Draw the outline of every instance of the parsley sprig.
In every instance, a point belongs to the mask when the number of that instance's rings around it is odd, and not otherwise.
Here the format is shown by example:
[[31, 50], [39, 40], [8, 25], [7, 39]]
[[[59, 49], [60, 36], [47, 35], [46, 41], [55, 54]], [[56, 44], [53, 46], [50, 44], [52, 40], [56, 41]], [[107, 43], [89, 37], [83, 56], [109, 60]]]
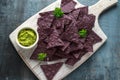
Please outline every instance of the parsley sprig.
[[86, 29], [82, 29], [78, 32], [80, 36], [80, 37], [85, 38], [87, 35], [87, 30]]
[[43, 61], [47, 56], [47, 54], [45, 53], [39, 53], [38, 56], [38, 60]]
[[56, 18], [58, 18], [62, 17], [64, 13], [63, 12], [61, 9], [61, 8], [56, 7], [53, 13]]

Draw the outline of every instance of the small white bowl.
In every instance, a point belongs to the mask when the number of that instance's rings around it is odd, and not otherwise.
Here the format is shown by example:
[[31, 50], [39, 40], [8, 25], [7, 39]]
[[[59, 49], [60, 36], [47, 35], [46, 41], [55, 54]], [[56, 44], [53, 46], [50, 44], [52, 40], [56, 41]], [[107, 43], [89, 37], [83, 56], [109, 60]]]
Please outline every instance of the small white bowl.
[[[39, 36], [37, 30], [33, 29], [35, 28], [29, 27], [23, 27], [25, 28], [21, 28], [17, 33], [16, 37], [16, 41], [17, 45], [23, 49], [30, 49], [35, 47], [36, 46], [39, 39]], [[24, 29], [30, 29], [34, 31], [36, 35], [36, 41], [34, 42], [35, 43], [29, 46], [24, 46], [19, 43], [18, 39], [18, 35], [21, 30], [23, 30]]]

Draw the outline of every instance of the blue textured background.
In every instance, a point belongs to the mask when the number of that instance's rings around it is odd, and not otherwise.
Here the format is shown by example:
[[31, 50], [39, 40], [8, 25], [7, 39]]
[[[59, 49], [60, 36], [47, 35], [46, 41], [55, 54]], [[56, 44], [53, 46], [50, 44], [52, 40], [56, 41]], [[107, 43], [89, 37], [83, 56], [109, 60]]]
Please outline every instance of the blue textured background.
[[[0, 0], [0, 80], [38, 80], [34, 75], [27, 67], [22, 60], [18, 55], [10, 41], [8, 37], [9, 35], [13, 30], [27, 19], [33, 15], [37, 12], [51, 3], [55, 1], [56, 0]], [[114, 6], [107, 10], [108, 11], [103, 12], [99, 19], [99, 22], [101, 27], [107, 36], [108, 38], [107, 42], [88, 60], [77, 69], [65, 78], [62, 80], [120, 80], [120, 3], [118, 3], [117, 6]], [[99, 0], [78, 0], [82, 3], [86, 5], [91, 5], [97, 2]]]

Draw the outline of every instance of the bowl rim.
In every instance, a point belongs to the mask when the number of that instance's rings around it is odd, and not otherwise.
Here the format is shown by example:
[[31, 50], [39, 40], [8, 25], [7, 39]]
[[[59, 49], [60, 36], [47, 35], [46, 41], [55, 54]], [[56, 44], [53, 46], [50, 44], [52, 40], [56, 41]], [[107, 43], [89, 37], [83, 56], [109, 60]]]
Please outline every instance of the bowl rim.
[[[23, 49], [31, 49], [32, 48], [38, 43], [39, 37], [38, 33], [36, 29], [31, 27], [24, 27], [20, 29], [19, 29], [16, 36], [16, 41], [17, 45]], [[30, 29], [34, 31], [36, 35], [36, 40], [32, 45], [28, 46], [24, 46], [20, 44], [18, 40], [18, 36], [20, 31], [24, 29]]]

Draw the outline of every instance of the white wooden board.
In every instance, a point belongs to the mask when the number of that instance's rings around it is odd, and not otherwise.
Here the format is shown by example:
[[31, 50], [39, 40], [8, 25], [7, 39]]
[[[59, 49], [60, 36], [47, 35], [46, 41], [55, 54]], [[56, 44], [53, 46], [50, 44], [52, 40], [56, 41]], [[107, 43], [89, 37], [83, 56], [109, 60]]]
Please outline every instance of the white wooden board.
[[[29, 59], [31, 55], [35, 48], [35, 46], [33, 49], [27, 50], [22, 49], [17, 45], [15, 40], [16, 34], [21, 28], [28, 26], [30, 26], [36, 29], [37, 29], [38, 25], [37, 27], [37, 19], [39, 18], [39, 14], [38, 13], [48, 11], [54, 10], [55, 7], [60, 7], [61, 0], [58, 0], [56, 1], [47, 7], [37, 13], [27, 20], [16, 29], [9, 35], [9, 37], [12, 43], [19, 55], [23, 60], [25, 63], [36, 76], [39, 80], [47, 80], [43, 72], [40, 67], [40, 63], [39, 61], [31, 60]], [[102, 42], [100, 42], [94, 45], [93, 47], [94, 51], [91, 53], [89, 53], [83, 56], [72, 68], [67, 66], [64, 64], [59, 71], [55, 76], [53, 79], [54, 80], [60, 80], [62, 79], [73, 71], [77, 68], [83, 63], [98, 50], [98, 47], [99, 49], [101, 45], [105, 42], [107, 38], [106, 36], [101, 29], [98, 23], [98, 18], [101, 12], [106, 9], [118, 2], [117, 0], [100, 0], [100, 1], [96, 3], [96, 4], [89, 7], [89, 13], [91, 13], [95, 15], [96, 15], [96, 19], [95, 26], [93, 29], [102, 39]], [[81, 4], [76, 0], [75, 0], [77, 3], [76, 8], [79, 7], [85, 6]], [[54, 63], [53, 61], [52, 63]]]

